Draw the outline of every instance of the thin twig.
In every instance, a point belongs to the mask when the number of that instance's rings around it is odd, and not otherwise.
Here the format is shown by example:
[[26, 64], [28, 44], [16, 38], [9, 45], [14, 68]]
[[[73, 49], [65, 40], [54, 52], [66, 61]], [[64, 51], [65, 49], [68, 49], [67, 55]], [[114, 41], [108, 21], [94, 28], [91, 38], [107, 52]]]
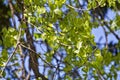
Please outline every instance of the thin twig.
[[29, 48], [22, 44], [20, 44], [21, 46], [33, 52], [34, 54], [35, 52], [40, 59], [51, 67], [57, 68], [56, 67], [50, 64], [45, 60], [37, 53], [33, 50]]
[[103, 22], [105, 25], [109, 30], [116, 38], [117, 39], [120, 41], [120, 37], [108, 26], [107, 22], [103, 21], [105, 22]]
[[97, 69], [96, 67], [97, 71], [97, 73], [100, 79], [102, 80], [106, 80], [104, 76], [102, 76], [102, 74], [100, 70], [98, 68], [96, 64]]
[[[115, 36], [118, 41], [120, 41], [120, 37], [111, 29], [108, 23], [109, 22], [107, 22], [104, 20], [103, 21], [102, 23], [101, 21], [98, 17], [98, 19], [100, 23], [100, 24], [104, 24], [111, 33]], [[104, 18], [104, 16], [100, 8], [99, 10], [101, 13], [100, 17], [102, 18], [100, 19], [104, 19]]]
[[[87, 9], [77, 8], [68, 4], [65, 5], [68, 6], [70, 8], [75, 9], [73, 10], [85, 11], [90, 11], [92, 9]], [[101, 5], [102, 0], [98, 3], [98, 5], [93, 9], [95, 9]]]
[[14, 14], [14, 9], [12, 3], [12, 1], [10, 0], [8, 0], [8, 2], [11, 12], [13, 24], [14, 28], [16, 29], [15, 21]]
[[102, 26], [103, 29], [105, 34], [106, 44], [105, 42], [105, 47], [108, 48], [108, 37], [107, 39], [108, 35], [104, 26]]
[[17, 60], [19, 61], [13, 63], [9, 65], [6, 66], [8, 67], [14, 66], [18, 63], [22, 61], [21, 60]]
[[[103, 23], [111, 33], [115, 36], [118, 41], [120, 41], [120, 37], [110, 28], [109, 24], [105, 21], [103, 21]], [[101, 20], [100, 22], [99, 20], [100, 24], [102, 24]]]
[[25, 80], [29, 80], [30, 76], [30, 72], [29, 72], [26, 78], [25, 79]]
[[[21, 32], [19, 33], [19, 35], [18, 35], [17, 43], [16, 46], [12, 54], [11, 54], [11, 56], [8, 58], [7, 62], [5, 63], [5, 66], [3, 67], [3, 70], [2, 69], [1, 76], [1, 77], [5, 69], [15, 53], [20, 44], [20, 41], [19, 40], [20, 40]], [[20, 30], [21, 31], [21, 30]]]
[[75, 45], [68, 45], [63, 43], [62, 43], [58, 41], [56, 41], [57, 43], [61, 45], [66, 47], [70, 47], [71, 46], [71, 47]]
[[12, 58], [16, 51], [18, 47], [18, 45], [21, 43], [17, 43], [17, 44], [13, 52], [9, 58], [8, 59], [6, 63], [5, 62], [5, 66], [4, 66], [2, 71], [1, 74], [2, 75], [5, 69]]
[[89, 11], [89, 9], [83, 9], [74, 7], [70, 5], [66, 4], [67, 7], [68, 5], [68, 7], [73, 9], [76, 10], [85, 11]]
[[[24, 57], [25, 57], [23, 53], [23, 51], [21, 45], [17, 46], [19, 47], [20, 56], [22, 61], [22, 76], [20, 76], [24, 78], [25, 77], [25, 73], [24, 62]], [[19, 31], [19, 37], [18, 42], [20, 42], [21, 34], [22, 30], [20, 26]]]
[[42, 31], [41, 30], [37, 28], [37, 26], [32, 23], [31, 23], [27, 21], [24, 22], [26, 22], [32, 26], [34, 26], [36, 29], [42, 33], [44, 32]]

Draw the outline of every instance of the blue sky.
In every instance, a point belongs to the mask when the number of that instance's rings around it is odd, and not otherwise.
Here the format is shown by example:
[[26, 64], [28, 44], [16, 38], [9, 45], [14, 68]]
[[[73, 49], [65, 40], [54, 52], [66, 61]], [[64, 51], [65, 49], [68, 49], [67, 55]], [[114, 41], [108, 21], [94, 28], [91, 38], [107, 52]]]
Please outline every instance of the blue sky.
[[[105, 41], [105, 36], [103, 28], [100, 26], [97, 28], [93, 28], [92, 30], [92, 34], [94, 34], [95, 38], [94, 37], [95, 42], [99, 42], [99, 40], [102, 36], [102, 38], [100, 43], [105, 43], [106, 39]], [[111, 20], [113, 20], [115, 18], [116, 14], [115, 12], [109, 9], [107, 15], [107, 17]], [[118, 41], [112, 33], [111, 32], [108, 36], [108, 42], [109, 44], [112, 40], [113, 43], [117, 43]], [[115, 32], [118, 34], [120, 34], [120, 31]], [[106, 17], [105, 20], [108, 20], [109, 21]], [[107, 31], [107, 28], [106, 29]]]
[[[99, 40], [102, 36], [101, 42], [99, 43], [105, 43], [105, 35], [102, 27], [100, 26], [97, 28], [93, 28], [92, 30], [92, 34], [94, 34], [95, 38], [94, 37], [95, 42], [99, 42]], [[46, 49], [44, 42], [40, 47], [40, 44], [36, 44], [36, 46], [37, 52], [41, 52], [42, 54], [45, 53], [45, 52], [47, 48]], [[115, 43], [119, 42], [118, 41], [114, 36], [113, 34], [109, 34], [108, 37], [108, 43], [112, 41]], [[109, 10], [107, 14], [107, 15], [111, 20], [114, 19], [115, 15], [116, 15], [113, 11]], [[17, 27], [19, 24], [19, 23], [16, 17], [15, 16], [16, 22]], [[115, 32], [119, 34], [120, 32], [119, 30], [118, 32]], [[42, 61], [39, 60], [40, 64]], [[120, 72], [117, 73], [120, 75]], [[43, 48], [43, 49], [41, 48], [42, 46]], [[39, 71], [42, 72], [42, 71], [43, 70]], [[45, 51], [42, 50], [44, 49]], [[40, 68], [42, 68], [41, 66]], [[106, 19], [107, 21], [107, 18]], [[27, 62], [26, 63], [27, 65]]]

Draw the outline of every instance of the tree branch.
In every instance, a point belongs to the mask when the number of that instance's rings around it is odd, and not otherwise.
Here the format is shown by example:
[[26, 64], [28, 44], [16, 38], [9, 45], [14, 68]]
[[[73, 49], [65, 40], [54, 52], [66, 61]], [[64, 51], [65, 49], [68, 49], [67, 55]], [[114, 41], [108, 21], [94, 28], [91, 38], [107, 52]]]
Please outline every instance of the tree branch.
[[53, 66], [50, 64], [45, 60], [37, 53], [33, 50], [29, 48], [22, 44], [20, 44], [21, 46], [25, 48], [34, 53], [36, 53], [37, 56], [44, 62], [51, 67], [57, 68], [54, 66]]
[[109, 30], [116, 38], [117, 39], [120, 41], [120, 37], [108, 26], [107, 22], [103, 21], [105, 22], [103, 22], [105, 25]]
[[8, 0], [8, 2], [11, 12], [13, 24], [13, 25], [16, 30], [15, 22], [14, 13], [14, 9], [12, 3], [12, 1], [10, 0]]
[[5, 66], [4, 66], [2, 71], [0, 75], [2, 76], [3, 73], [8, 64], [12, 58], [16, 51], [18, 47], [18, 45], [21, 43], [17, 43], [17, 44], [13, 52], [9, 58], [8, 59], [6, 63], [5, 62]]
[[105, 47], [108, 48], [108, 37], [107, 39], [108, 35], [104, 26], [102, 26], [103, 29], [105, 34], [106, 44], [105, 42]]

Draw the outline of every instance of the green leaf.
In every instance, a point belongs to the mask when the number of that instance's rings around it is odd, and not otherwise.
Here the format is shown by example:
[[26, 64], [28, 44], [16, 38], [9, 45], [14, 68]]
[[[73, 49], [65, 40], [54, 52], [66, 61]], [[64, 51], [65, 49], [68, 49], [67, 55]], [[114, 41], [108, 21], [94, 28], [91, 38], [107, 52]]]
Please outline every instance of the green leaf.
[[2, 52], [2, 57], [0, 58], [4, 59], [3, 62], [5, 62], [8, 58], [8, 53], [6, 49], [3, 49]]
[[37, 12], [40, 14], [46, 13], [46, 11], [45, 7], [37, 7]]
[[65, 75], [65, 80], [72, 80], [72, 78], [71, 77], [67, 75], [66, 77]]
[[72, 67], [70, 65], [66, 65], [66, 67], [64, 69], [65, 72], [68, 72], [72, 70]]
[[77, 47], [79, 51], [82, 46], [82, 42], [80, 41], [77, 43]]
[[62, 15], [62, 11], [61, 10], [57, 8], [57, 9], [54, 10], [55, 14], [59, 15], [60, 17]]
[[36, 40], [40, 39], [41, 38], [41, 34], [39, 33], [34, 33], [34, 36]]
[[67, 0], [55, 0], [55, 4], [57, 7], [61, 7], [66, 1]]
[[118, 27], [120, 27], [120, 17], [117, 13], [116, 17], [116, 21], [115, 21]]

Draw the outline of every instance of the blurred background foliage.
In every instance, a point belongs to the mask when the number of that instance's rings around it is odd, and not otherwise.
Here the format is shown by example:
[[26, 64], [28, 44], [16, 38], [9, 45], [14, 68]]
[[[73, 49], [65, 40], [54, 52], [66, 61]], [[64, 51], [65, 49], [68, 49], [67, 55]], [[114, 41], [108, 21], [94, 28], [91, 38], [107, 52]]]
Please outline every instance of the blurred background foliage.
[[[120, 22], [120, 0], [0, 0], [0, 39], [0, 78], [4, 80], [5, 79], [24, 79], [53, 80], [97, 80], [95, 79], [102, 80], [115, 80], [119, 78], [120, 64]], [[102, 27], [104, 33], [98, 33], [94, 35], [92, 34], [92, 30], [97, 28]], [[117, 42], [114, 43], [113, 41], [109, 42], [108, 35], [112, 34]], [[97, 43], [94, 36], [99, 34], [104, 34]], [[112, 12], [114, 12], [115, 17], [111, 19], [109, 16], [114, 16], [112, 15], [107, 15]], [[100, 43], [103, 37], [105, 38], [104, 43]]]

